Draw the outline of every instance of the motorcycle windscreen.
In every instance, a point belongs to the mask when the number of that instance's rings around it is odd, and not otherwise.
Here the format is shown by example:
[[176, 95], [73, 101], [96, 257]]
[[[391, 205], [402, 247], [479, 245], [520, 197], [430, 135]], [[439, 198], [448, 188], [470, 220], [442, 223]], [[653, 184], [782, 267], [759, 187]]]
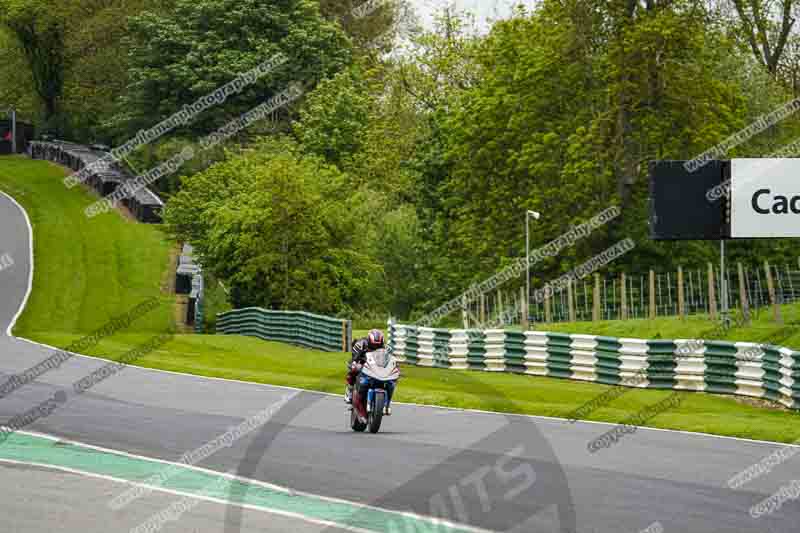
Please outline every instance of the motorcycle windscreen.
[[388, 354], [385, 349], [381, 349], [375, 351], [370, 354], [376, 366], [382, 368], [387, 368], [390, 359]]

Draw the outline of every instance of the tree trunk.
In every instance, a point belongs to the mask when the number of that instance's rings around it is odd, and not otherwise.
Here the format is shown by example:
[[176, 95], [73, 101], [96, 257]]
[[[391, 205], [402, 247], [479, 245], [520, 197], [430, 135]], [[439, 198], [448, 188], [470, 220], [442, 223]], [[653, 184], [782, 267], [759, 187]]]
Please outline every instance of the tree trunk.
[[19, 41], [26, 59], [30, 67], [35, 89], [43, 105], [45, 114], [44, 121], [49, 124], [58, 115], [58, 103], [63, 91], [65, 63], [64, 30], [61, 22], [55, 22], [43, 29], [38, 29], [28, 24], [8, 24], [10, 28]]
[[616, 165], [617, 177], [617, 187], [623, 211], [630, 204], [632, 197], [632, 188], [636, 180], [637, 164], [633, 137], [632, 116], [632, 96], [630, 92], [631, 73], [629, 53], [625, 41], [627, 30], [634, 22], [634, 17], [637, 6], [636, 0], [618, 0], [616, 39], [617, 54], [616, 61], [619, 72], [617, 102], [617, 161]]

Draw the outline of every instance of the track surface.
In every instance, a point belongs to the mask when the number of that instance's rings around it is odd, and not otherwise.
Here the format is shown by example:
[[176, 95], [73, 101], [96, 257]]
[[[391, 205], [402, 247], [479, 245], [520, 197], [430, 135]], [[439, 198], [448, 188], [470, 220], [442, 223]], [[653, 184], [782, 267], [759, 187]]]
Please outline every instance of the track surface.
[[[796, 457], [739, 490], [727, 489], [726, 480], [781, 446], [673, 432], [642, 429], [610, 448], [590, 455], [585, 444], [611, 427], [606, 425], [456, 411], [399, 404], [379, 436], [354, 434], [345, 428], [345, 408], [340, 398], [304, 392], [294, 398], [260, 429], [204, 460], [201, 466], [222, 472], [235, 471], [244, 476], [303, 491], [398, 510], [429, 514], [444, 503], [448, 519], [495, 531], [570, 531], [575, 526], [579, 532], [638, 532], [659, 521], [666, 532], [796, 532], [800, 517], [800, 502], [790, 501], [772, 515], [756, 519], [749, 517], [748, 509], [800, 475], [800, 463]], [[172, 462], [293, 392], [280, 388], [188, 376], [129, 367], [80, 396], [73, 395], [72, 384], [106, 363], [97, 359], [76, 357], [0, 400], [0, 423], [24, 412], [63, 389], [69, 400], [52, 414], [25, 429]], [[121, 491], [114, 483], [31, 467], [0, 464], [0, 508], [4, 531], [105, 531], [102, 525], [119, 519], [123, 525], [113, 530], [124, 531], [171, 499], [151, 495], [116, 513], [103, 504]], [[25, 297], [29, 270], [28, 231], [22, 212], [0, 194], [0, 253], [10, 252], [16, 265], [0, 273], [0, 331], [4, 331]], [[205, 502], [163, 531], [239, 531], [236, 510]], [[53, 353], [48, 348], [0, 335], [0, 380], [30, 367]], [[246, 512], [241, 530], [312, 532], [320, 528], [298, 521]], [[523, 483], [528, 468], [535, 472], [535, 482], [528, 488]], [[63, 512], [41, 512], [43, 504]], [[89, 527], [90, 517], [101, 525]]]
[[[4, 486], [0, 499], [0, 514], [3, 518], [3, 531], [7, 533], [51, 533], [55, 531], [89, 533], [125, 532], [137, 527], [170, 505], [177, 497], [165, 498], [163, 494], [154, 493], [144, 496], [121, 511], [112, 511], [104, 503], [120, 492], [120, 485], [114, 482], [87, 478], [77, 474], [57, 472], [36, 466], [0, 464], [0, 476]], [[224, 504], [202, 501], [180, 517], [179, 521], [167, 522], [161, 532], [166, 533], [182, 531], [196, 532], [223, 531], [226, 511]], [[308, 533], [322, 532], [337, 533], [342, 530], [327, 529], [323, 526], [312, 526], [279, 516], [246, 510], [242, 522], [241, 533], [260, 533], [266, 531], [288, 531]]]

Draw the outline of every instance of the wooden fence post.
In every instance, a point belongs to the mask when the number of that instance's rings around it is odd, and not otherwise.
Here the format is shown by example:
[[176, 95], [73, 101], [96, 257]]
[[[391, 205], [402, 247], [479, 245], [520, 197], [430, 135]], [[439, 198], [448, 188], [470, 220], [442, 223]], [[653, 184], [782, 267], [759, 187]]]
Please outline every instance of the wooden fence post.
[[678, 289], [678, 313], [680, 318], [683, 319], [685, 311], [684, 292], [684, 288], [683, 271], [681, 265], [678, 268], [677, 291]]
[[468, 302], [467, 297], [465, 294], [462, 298], [462, 320], [464, 329], [469, 329], [468, 308]]
[[479, 297], [479, 303], [480, 307], [479, 311], [479, 315], [482, 327], [486, 322], [486, 300], [485, 295], [482, 291]]
[[523, 330], [526, 331], [529, 329], [529, 323], [528, 304], [526, 291], [526, 287], [522, 286], [520, 289], [521, 315], [521, 322]]
[[600, 321], [601, 302], [600, 283], [600, 278], [599, 274], [595, 273], [594, 276], [595, 281], [593, 294], [593, 298], [592, 321]]
[[652, 269], [649, 272], [649, 315], [650, 319], [655, 319], [657, 315], [656, 301], [655, 286], [655, 273]]
[[567, 284], [568, 294], [568, 302], [569, 318], [570, 322], [576, 322], [576, 315], [574, 303], [574, 299], [573, 282], [572, 280], [568, 280], [568, 286]]
[[746, 282], [742, 265], [740, 261], [737, 265], [739, 284], [740, 299], [742, 310], [743, 319], [745, 324], [749, 326], [750, 320], [750, 313], [746, 287]]
[[626, 279], [625, 273], [623, 272], [620, 277], [621, 292], [620, 305], [620, 310], [621, 320], [627, 320], [628, 316], [627, 302]]
[[497, 292], [497, 299], [498, 315], [498, 319], [501, 315], [502, 317], [503, 309], [503, 302], [502, 293], [500, 289], [498, 289]]
[[552, 315], [550, 303], [551, 299], [547, 291], [545, 291], [544, 302], [545, 320], [548, 324], [552, 322]]
[[782, 324], [782, 319], [779, 305], [778, 304], [773, 280], [770, 267], [768, 261], [765, 260], [764, 265], [767, 282], [768, 286], [768, 290], [770, 301], [773, 307], [774, 313], [774, 319], [778, 324]]
[[717, 316], [717, 305], [715, 288], [714, 277], [714, 269], [713, 265], [709, 261], [708, 266], [708, 284], [709, 306], [709, 312], [711, 320], [716, 320]]

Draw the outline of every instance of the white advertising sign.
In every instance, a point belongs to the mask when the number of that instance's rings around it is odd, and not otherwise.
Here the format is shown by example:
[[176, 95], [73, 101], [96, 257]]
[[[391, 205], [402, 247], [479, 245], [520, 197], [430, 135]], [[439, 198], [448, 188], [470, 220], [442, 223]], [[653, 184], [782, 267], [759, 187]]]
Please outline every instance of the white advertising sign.
[[800, 159], [731, 159], [731, 238], [776, 237], [800, 237]]

